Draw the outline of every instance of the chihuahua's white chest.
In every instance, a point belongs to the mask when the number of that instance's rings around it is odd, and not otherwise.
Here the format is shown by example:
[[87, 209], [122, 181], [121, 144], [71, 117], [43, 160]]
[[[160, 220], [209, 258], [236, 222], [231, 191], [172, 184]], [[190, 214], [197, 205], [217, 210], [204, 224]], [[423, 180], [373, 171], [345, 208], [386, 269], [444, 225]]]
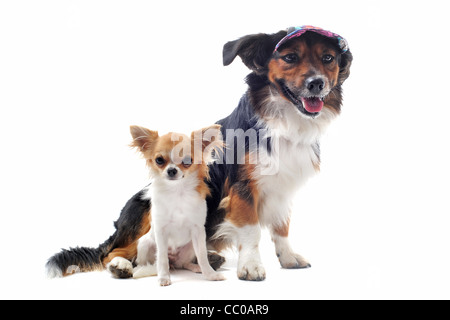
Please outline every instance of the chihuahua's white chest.
[[207, 207], [205, 199], [196, 191], [194, 186], [187, 181], [183, 181], [182, 183], [169, 181], [160, 186], [158, 183], [153, 183], [149, 190], [151, 194], [152, 204], [152, 226], [157, 232], [161, 232], [168, 241], [171, 252], [189, 243], [192, 239], [191, 229], [195, 226], [199, 226], [203, 228], [206, 220]]

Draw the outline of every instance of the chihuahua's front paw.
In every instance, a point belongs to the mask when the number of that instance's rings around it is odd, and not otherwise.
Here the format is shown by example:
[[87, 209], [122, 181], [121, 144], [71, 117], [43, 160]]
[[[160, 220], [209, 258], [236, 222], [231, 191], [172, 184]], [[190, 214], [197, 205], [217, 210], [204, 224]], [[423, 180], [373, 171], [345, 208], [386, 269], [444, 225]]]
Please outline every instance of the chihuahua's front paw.
[[226, 278], [223, 274], [216, 272], [206, 275], [205, 276], [207, 280], [214, 281], [221, 281], [226, 280]]
[[170, 278], [163, 277], [159, 277], [161, 278], [158, 278], [158, 281], [160, 286], [167, 286], [171, 285], [171, 281]]

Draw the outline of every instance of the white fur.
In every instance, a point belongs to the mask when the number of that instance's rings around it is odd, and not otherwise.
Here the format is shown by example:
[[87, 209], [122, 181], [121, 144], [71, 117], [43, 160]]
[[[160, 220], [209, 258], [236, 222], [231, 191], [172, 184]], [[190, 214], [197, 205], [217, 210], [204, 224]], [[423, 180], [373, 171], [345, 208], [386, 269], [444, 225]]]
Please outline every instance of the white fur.
[[310, 267], [309, 262], [300, 255], [295, 253], [292, 249], [289, 242], [287, 237], [283, 237], [277, 234], [271, 230], [272, 239], [275, 245], [276, 253], [279, 259], [281, 265], [285, 268], [306, 268]]
[[61, 269], [55, 264], [51, 263], [47, 263], [46, 268], [46, 274], [47, 278], [51, 279], [56, 278], [61, 278], [63, 277], [63, 273]]
[[[257, 182], [259, 187], [259, 221], [262, 226], [269, 226], [271, 231], [288, 223], [290, 218], [293, 199], [298, 189], [306, 183], [308, 179], [316, 174], [316, 169], [320, 161], [314, 149], [320, 138], [325, 131], [335, 114], [327, 108], [323, 109], [319, 116], [314, 119], [305, 116], [292, 104], [279, 97], [274, 96], [271, 101], [272, 105], [268, 105], [268, 109], [272, 108], [280, 110], [278, 116], [268, 120], [265, 124], [271, 134], [272, 152], [265, 161], [270, 163], [279, 170], [265, 174], [263, 168], [256, 168], [253, 177]], [[310, 264], [301, 256], [293, 252], [287, 238], [279, 236], [272, 232], [272, 236], [282, 267], [306, 267]]]
[[280, 226], [286, 223], [289, 218], [293, 198], [300, 187], [306, 183], [308, 179], [316, 174], [316, 169], [314, 164], [319, 165], [319, 160], [314, 150], [315, 146], [335, 114], [325, 107], [319, 116], [314, 119], [306, 117], [291, 104], [280, 97], [272, 99], [273, 106], [267, 108], [277, 108], [280, 113], [276, 118], [269, 119], [265, 124], [271, 134], [272, 152], [263, 162], [269, 162], [279, 170], [264, 175], [264, 168], [256, 168], [253, 178], [258, 182], [260, 192], [259, 215], [261, 224], [265, 226], [273, 225]]
[[153, 264], [148, 263], [144, 265], [139, 265], [133, 269], [133, 278], [137, 279], [147, 277], [157, 276], [157, 269], [155, 265]]
[[268, 129], [268, 136], [271, 140], [272, 146], [271, 153], [259, 152], [259, 161], [253, 174], [253, 179], [258, 183], [259, 195], [258, 212], [260, 225], [246, 226], [238, 228], [228, 221], [221, 224], [213, 238], [236, 239], [235, 244], [240, 248], [238, 268], [238, 276], [243, 279], [258, 280], [265, 278], [265, 272], [260, 260], [258, 245], [260, 238], [260, 226], [269, 227], [281, 265], [287, 268], [302, 268], [311, 266], [304, 258], [293, 251], [287, 238], [278, 235], [274, 230], [287, 224], [290, 218], [293, 199], [297, 191], [308, 179], [316, 174], [316, 168], [319, 164], [318, 156], [314, 151], [315, 147], [331, 120], [335, 117], [335, 113], [325, 107], [315, 119], [304, 115], [291, 103], [284, 100], [277, 94], [272, 93], [265, 103], [266, 110], [264, 119], [260, 119], [260, 126]]
[[243, 280], [263, 280], [265, 277], [265, 270], [261, 261], [259, 250], [259, 245], [261, 234], [261, 229], [260, 225], [248, 225], [238, 228], [232, 223], [225, 220], [219, 227], [212, 239], [220, 239], [223, 241], [228, 241], [230, 245], [234, 245], [239, 251], [239, 256], [237, 272], [239, 278]]
[[[156, 257], [156, 243], [152, 232], [148, 232], [148, 233], [141, 237], [138, 241], [137, 251], [136, 264], [139, 266], [144, 266], [148, 264], [154, 264]], [[134, 272], [137, 270], [139, 269], [135, 269]]]
[[115, 267], [113, 268], [118, 269], [126, 271], [130, 273], [131, 275], [133, 272], [133, 267], [132, 263], [128, 260], [122, 257], [115, 257], [115, 258], [111, 260], [111, 262], [107, 264], [106, 268], [109, 270], [110, 267]]
[[[161, 286], [171, 285], [169, 270], [169, 258], [176, 268], [185, 268], [197, 272], [201, 270], [208, 280], [224, 280], [223, 276], [213, 270], [209, 264], [207, 256], [205, 224], [207, 211], [206, 200], [195, 190], [199, 183], [197, 176], [193, 174], [176, 181], [170, 181], [163, 177], [156, 177], [148, 190], [148, 197], [152, 199], [152, 224], [150, 232], [139, 239], [137, 263], [141, 267], [154, 262], [154, 253], [156, 247], [156, 259], [158, 278]], [[196, 255], [200, 268], [192, 263]], [[141, 268], [134, 270], [141, 272]]]
[[[217, 228], [216, 232], [214, 234], [211, 238], [211, 240], [216, 240], [220, 239], [221, 241], [225, 242], [225, 246], [233, 246], [237, 247], [238, 245], [237, 236], [237, 232], [238, 228], [233, 224], [226, 220], [220, 224]], [[213, 247], [210, 249], [214, 249]]]
[[259, 225], [249, 225], [237, 229], [237, 240], [239, 252], [238, 268], [237, 273], [239, 278], [245, 280], [262, 280], [266, 278], [265, 270], [261, 261], [259, 250], [259, 245], [261, 234], [261, 230]]

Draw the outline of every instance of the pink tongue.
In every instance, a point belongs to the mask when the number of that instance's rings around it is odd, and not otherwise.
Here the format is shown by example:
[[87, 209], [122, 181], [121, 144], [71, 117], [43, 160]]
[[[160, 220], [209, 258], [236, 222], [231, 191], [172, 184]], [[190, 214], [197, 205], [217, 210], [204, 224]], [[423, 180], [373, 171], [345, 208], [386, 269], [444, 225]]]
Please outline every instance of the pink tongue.
[[311, 113], [316, 113], [321, 111], [323, 107], [323, 102], [320, 98], [316, 97], [312, 97], [314, 98], [301, 98], [303, 105], [306, 110]]

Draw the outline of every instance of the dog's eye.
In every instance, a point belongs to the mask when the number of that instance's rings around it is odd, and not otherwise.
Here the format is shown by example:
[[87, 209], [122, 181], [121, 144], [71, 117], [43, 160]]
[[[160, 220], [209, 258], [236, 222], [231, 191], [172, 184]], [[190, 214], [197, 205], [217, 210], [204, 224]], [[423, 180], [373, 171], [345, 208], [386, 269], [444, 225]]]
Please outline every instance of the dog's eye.
[[295, 54], [288, 54], [282, 57], [282, 59], [286, 62], [290, 64], [296, 63], [298, 60], [298, 56]]
[[183, 166], [187, 168], [189, 168], [192, 164], [192, 158], [190, 157], [185, 157], [182, 162]]
[[157, 157], [155, 160], [156, 164], [160, 166], [164, 165], [165, 163], [165, 159], [162, 157]]
[[327, 54], [323, 56], [322, 59], [323, 63], [328, 64], [335, 60], [334, 56], [330, 55], [331, 54]]

